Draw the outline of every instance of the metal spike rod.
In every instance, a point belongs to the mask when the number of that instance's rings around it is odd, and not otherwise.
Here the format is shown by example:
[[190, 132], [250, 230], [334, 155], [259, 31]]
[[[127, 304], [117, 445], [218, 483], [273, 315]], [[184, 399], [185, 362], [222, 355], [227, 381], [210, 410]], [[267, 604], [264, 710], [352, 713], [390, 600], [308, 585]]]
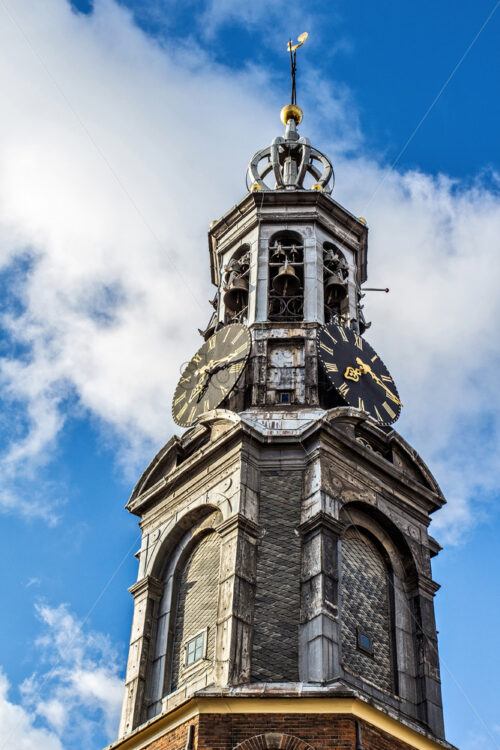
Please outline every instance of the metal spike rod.
[[304, 32], [298, 36], [296, 44], [292, 44], [292, 39], [288, 40], [287, 49], [290, 55], [291, 69], [291, 104], [296, 106], [296, 50], [303, 45], [308, 37], [308, 32]]

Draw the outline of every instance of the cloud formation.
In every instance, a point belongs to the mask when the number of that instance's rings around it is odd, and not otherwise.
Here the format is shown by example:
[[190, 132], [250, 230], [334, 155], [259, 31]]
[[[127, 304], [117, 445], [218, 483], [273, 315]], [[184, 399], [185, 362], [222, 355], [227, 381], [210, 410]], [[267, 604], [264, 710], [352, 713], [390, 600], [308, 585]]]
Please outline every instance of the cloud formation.
[[[192, 44], [158, 45], [135, 26], [129, 13], [111, 0], [98, 0], [91, 16], [76, 15], [63, 0], [47, 0], [42, 9], [28, 0], [17, 0], [0, 26], [0, 41], [4, 53], [0, 79], [8, 95], [0, 127], [0, 272], [8, 291], [1, 318], [5, 339], [0, 366], [0, 377], [8, 419], [0, 427], [5, 432], [0, 508], [54, 518], [54, 505], [64, 499], [62, 488], [50, 486], [38, 494], [15, 491], [51, 457], [67, 418], [91, 417], [115, 438], [116, 455], [134, 471], [171, 434], [170, 401], [181, 364], [200, 343], [195, 330], [207, 322], [210, 290], [205, 228], [244, 194], [244, 171], [249, 157], [280, 131], [266, 73], [255, 67], [235, 73], [211, 62], [206, 53]], [[421, 451], [449, 496], [450, 504], [435, 525], [448, 540], [458, 540], [477, 515], [473, 498], [491, 493], [499, 466], [493, 446], [498, 440], [499, 412], [492, 374], [499, 365], [498, 345], [490, 330], [499, 312], [496, 250], [500, 227], [500, 204], [497, 175], [478, 176], [476, 183], [463, 185], [446, 176], [434, 177], [417, 172], [402, 173], [363, 153], [362, 133], [347, 89], [330, 87], [318, 78], [303, 131], [336, 160], [337, 188], [333, 196], [356, 214], [368, 216], [370, 285], [391, 287], [389, 297], [366, 296], [366, 313], [375, 323], [367, 335], [395, 373], [406, 407], [398, 429]], [[214, 28], [232, 16], [227, 4], [208, 4]]]
[[123, 690], [123, 677], [119, 674], [117, 654], [107, 638], [99, 633], [85, 630], [64, 605], [53, 607], [39, 604], [37, 611], [44, 632], [36, 643], [43, 668], [25, 680], [20, 687], [21, 703], [17, 704], [9, 700], [9, 684], [4, 674], [0, 673], [0, 748], [15, 747], [21, 750], [60, 750], [64, 747], [93, 747], [116, 737]]

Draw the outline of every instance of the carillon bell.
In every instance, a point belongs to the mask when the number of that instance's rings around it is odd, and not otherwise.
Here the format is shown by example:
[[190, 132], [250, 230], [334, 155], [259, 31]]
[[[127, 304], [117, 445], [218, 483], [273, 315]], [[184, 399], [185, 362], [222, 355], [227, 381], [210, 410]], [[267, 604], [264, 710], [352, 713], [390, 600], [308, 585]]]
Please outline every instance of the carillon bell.
[[334, 272], [335, 273], [330, 274], [325, 284], [325, 296], [326, 304], [331, 305], [331, 304], [340, 302], [347, 296], [347, 288], [346, 283], [342, 280], [338, 274]]
[[278, 273], [274, 279], [273, 278], [272, 286], [275, 292], [280, 296], [293, 296], [298, 293], [300, 286], [300, 281], [293, 267], [286, 262], [280, 267]]
[[286, 254], [281, 245], [277, 244], [274, 248], [272, 248], [273, 252], [271, 258], [270, 257], [271, 262], [273, 262], [277, 263], [281, 261], [285, 261], [286, 259]]
[[240, 310], [246, 305], [249, 286], [248, 279], [236, 276], [234, 276], [226, 287], [223, 300], [225, 307], [234, 313]]

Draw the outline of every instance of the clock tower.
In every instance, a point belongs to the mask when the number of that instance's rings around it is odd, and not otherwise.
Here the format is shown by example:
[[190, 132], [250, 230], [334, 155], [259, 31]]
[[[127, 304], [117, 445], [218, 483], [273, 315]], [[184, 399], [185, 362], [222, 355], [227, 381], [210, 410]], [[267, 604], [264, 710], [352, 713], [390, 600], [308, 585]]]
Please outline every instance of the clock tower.
[[[369, 327], [360, 304], [367, 275], [367, 225], [333, 199], [334, 172], [329, 159], [297, 132], [303, 113], [296, 104], [292, 87], [292, 102], [281, 110], [284, 133], [250, 159], [245, 197], [209, 227], [208, 242], [211, 277], [216, 291], [201, 347], [183, 372], [172, 401], [174, 421], [188, 430], [171, 438], [150, 463], [135, 488], [126, 508], [139, 517], [142, 534], [137, 582], [131, 587], [134, 609], [123, 709], [116, 749], [181, 750], [255, 750], [265, 748], [332, 750], [430, 750], [449, 746], [444, 737], [437, 640], [433, 599], [438, 587], [431, 576], [431, 559], [441, 548], [428, 532], [431, 514], [446, 502], [435, 480], [418, 453], [392, 428], [402, 406], [392, 375], [363, 335]], [[296, 49], [289, 43], [293, 75]]]

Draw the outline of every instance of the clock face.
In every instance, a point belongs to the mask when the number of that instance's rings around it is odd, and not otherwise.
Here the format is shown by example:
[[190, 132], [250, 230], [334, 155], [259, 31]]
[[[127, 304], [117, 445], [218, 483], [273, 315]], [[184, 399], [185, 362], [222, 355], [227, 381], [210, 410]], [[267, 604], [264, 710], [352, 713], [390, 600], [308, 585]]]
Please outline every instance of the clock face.
[[173, 420], [179, 425], [185, 427], [192, 425], [201, 414], [217, 407], [230, 392], [238, 380], [244, 368], [251, 349], [251, 339], [249, 329], [244, 324], [230, 324], [221, 329], [207, 340], [194, 356], [184, 370], [175, 390], [172, 406]]
[[327, 377], [347, 404], [365, 411], [381, 424], [388, 425], [396, 421], [399, 416], [402, 405], [395, 384], [386, 367], [374, 350], [361, 336], [348, 327], [334, 324], [330, 324], [318, 330], [318, 355]]

